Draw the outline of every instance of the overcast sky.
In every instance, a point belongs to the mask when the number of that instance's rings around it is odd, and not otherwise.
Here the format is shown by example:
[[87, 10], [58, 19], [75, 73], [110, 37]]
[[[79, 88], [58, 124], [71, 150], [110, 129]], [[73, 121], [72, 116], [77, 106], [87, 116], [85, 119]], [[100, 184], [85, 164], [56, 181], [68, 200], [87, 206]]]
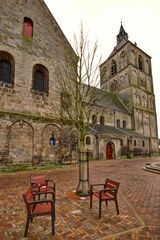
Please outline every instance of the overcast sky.
[[73, 35], [79, 32], [81, 20], [83, 23], [84, 29], [88, 32], [90, 41], [94, 42], [98, 39], [99, 52], [102, 57], [102, 62], [107, 59], [116, 44], [116, 37], [119, 31], [121, 20], [125, 30], [128, 34], [130, 41], [134, 43], [136, 42], [138, 47], [152, 57], [152, 71], [156, 101], [156, 109], [157, 111], [159, 136], [160, 138], [160, 83], [159, 85], [160, 77], [160, 0], [45, 0], [45, 2], [67, 38], [72, 45], [73, 39]]

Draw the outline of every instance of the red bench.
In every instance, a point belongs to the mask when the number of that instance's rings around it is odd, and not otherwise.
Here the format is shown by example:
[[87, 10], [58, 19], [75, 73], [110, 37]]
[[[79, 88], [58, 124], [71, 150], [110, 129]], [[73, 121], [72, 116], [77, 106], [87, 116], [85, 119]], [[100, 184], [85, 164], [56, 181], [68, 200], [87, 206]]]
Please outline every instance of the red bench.
[[[53, 198], [55, 201], [55, 193], [56, 189], [55, 182], [50, 179], [45, 175], [40, 175], [36, 176], [31, 176], [30, 179], [31, 186], [33, 195], [34, 195], [40, 192], [41, 193], [45, 193], [45, 197], [47, 196], [47, 192], [53, 192]], [[40, 198], [40, 195], [39, 196]]]
[[116, 206], [117, 214], [119, 214], [119, 210], [118, 205], [117, 195], [120, 183], [108, 178], [107, 177], [104, 184], [95, 184], [91, 185], [90, 202], [90, 208], [92, 208], [92, 200], [93, 196], [97, 197], [99, 200], [99, 218], [101, 218], [101, 214], [102, 202], [105, 201], [106, 203], [106, 205], [108, 205], [108, 201], [114, 201]]
[[[47, 199], [45, 198], [40, 200], [35, 200], [35, 195], [33, 195], [31, 186], [23, 195], [23, 198], [26, 205], [27, 213], [27, 217], [26, 226], [25, 228], [24, 237], [26, 237], [28, 232], [29, 223], [32, 222], [34, 217], [42, 216], [46, 215], [50, 215], [51, 216], [52, 230], [52, 235], [54, 235], [55, 229], [55, 201], [53, 195], [53, 192], [47, 192], [47, 195], [51, 193], [52, 197], [51, 199]], [[42, 193], [39, 192], [38, 195], [44, 194], [44, 192]]]

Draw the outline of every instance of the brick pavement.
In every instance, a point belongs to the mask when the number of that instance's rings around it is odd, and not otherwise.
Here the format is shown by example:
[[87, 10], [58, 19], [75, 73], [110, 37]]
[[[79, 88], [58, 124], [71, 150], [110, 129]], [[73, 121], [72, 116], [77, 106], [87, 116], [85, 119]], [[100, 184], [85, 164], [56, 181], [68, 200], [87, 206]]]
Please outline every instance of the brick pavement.
[[56, 232], [55, 236], [51, 237], [51, 224], [50, 217], [40, 218], [36, 218], [29, 227], [28, 238], [25, 239], [34, 240], [96, 240], [160, 240], [160, 175], [144, 171], [142, 169], [146, 162], [160, 162], [160, 158], [145, 159], [95, 161], [90, 162], [90, 183], [104, 182], [105, 177], [110, 177], [120, 181], [119, 200], [120, 215], [117, 216], [114, 203], [110, 202], [108, 206], [103, 205], [102, 216], [101, 220], [98, 220], [98, 201], [94, 198], [93, 205], [93, 209], [89, 210], [89, 197], [81, 198], [75, 195], [73, 191], [75, 190], [78, 183], [78, 167], [73, 167], [44, 171], [40, 171], [36, 170], [23, 173], [1, 174], [0, 179], [0, 239], [5, 240], [19, 240], [23, 239], [26, 216], [24, 203], [22, 198], [22, 194], [29, 184], [29, 179], [30, 175], [42, 174], [46, 174], [56, 181], [57, 190], [56, 205]]

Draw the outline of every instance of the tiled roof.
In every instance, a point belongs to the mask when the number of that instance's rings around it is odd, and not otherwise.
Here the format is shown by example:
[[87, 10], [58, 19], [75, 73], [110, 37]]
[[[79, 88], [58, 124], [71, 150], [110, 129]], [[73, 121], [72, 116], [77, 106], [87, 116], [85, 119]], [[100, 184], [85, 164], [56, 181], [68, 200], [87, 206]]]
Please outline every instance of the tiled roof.
[[125, 135], [138, 137], [146, 137], [144, 136], [143, 135], [138, 133], [131, 129], [118, 128], [111, 126], [95, 124], [90, 124], [89, 128], [89, 132], [93, 134], [115, 134], [119, 136]]
[[120, 132], [117, 128], [111, 126], [101, 125], [96, 124], [95, 126], [95, 124], [91, 124], [89, 127], [89, 131], [94, 134], [103, 134], [107, 133], [114, 134], [122, 135], [124, 133]]
[[138, 133], [131, 129], [123, 128], [119, 128], [120, 131], [125, 133], [126, 134], [130, 135], [131, 136], [142, 137], [149, 138], [147, 137], [142, 134]]
[[94, 88], [93, 92], [94, 96], [93, 98], [95, 101], [97, 106], [102, 106], [100, 107], [108, 108], [110, 109], [119, 111], [124, 113], [131, 114], [131, 113], [127, 107], [126, 106], [115, 93], [111, 93], [104, 90], [98, 88]]
[[130, 41], [123, 39], [120, 43], [116, 45], [111, 53], [107, 59], [108, 60], [110, 58], [118, 51], [128, 42]]
[[120, 29], [118, 34], [117, 37], [117, 44], [114, 48], [112, 52], [108, 58], [108, 59], [116, 53], [114, 52], [116, 52], [126, 44], [128, 40], [128, 35], [125, 31], [123, 26], [121, 22], [121, 24]]

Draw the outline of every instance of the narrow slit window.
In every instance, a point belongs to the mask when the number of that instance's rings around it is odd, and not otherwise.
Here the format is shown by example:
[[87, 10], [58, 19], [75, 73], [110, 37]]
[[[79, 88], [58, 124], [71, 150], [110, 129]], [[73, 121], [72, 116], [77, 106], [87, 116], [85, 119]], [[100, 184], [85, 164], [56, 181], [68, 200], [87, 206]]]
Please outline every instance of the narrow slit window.
[[22, 30], [23, 34], [24, 37], [28, 37], [32, 38], [33, 36], [33, 22], [30, 18], [26, 17], [24, 17], [23, 26], [23, 32]]
[[126, 121], [124, 119], [123, 124], [123, 128], [126, 128]]
[[117, 65], [115, 61], [113, 60], [111, 64], [111, 76], [114, 76], [117, 72]]
[[92, 115], [92, 123], [95, 124], [97, 123], [97, 119], [96, 115]]
[[105, 121], [104, 116], [101, 116], [100, 119], [100, 125], [104, 125], [105, 123]]
[[90, 137], [88, 135], [86, 138], [86, 145], [90, 145], [91, 143]]
[[118, 118], [116, 122], [117, 122], [117, 127], [120, 128], [120, 120]]
[[145, 141], [143, 139], [142, 144], [143, 148], [145, 145]]
[[139, 69], [142, 70], [143, 70], [143, 61], [142, 56], [139, 56], [138, 63], [139, 65]]

